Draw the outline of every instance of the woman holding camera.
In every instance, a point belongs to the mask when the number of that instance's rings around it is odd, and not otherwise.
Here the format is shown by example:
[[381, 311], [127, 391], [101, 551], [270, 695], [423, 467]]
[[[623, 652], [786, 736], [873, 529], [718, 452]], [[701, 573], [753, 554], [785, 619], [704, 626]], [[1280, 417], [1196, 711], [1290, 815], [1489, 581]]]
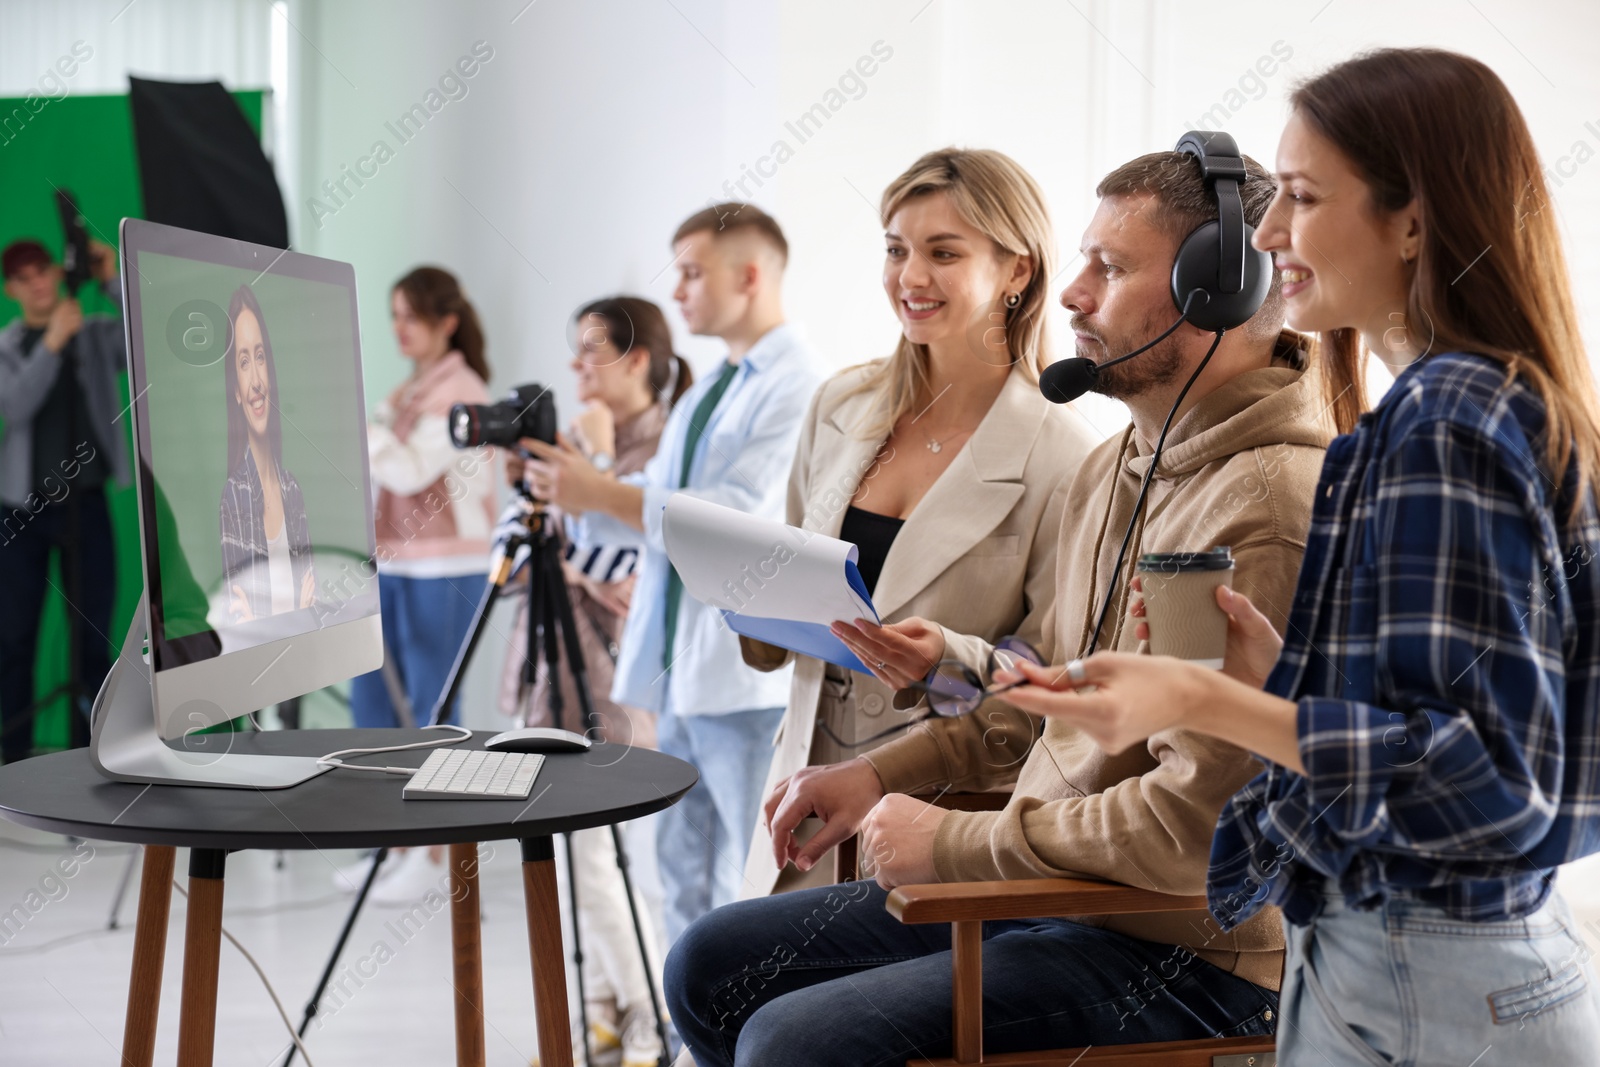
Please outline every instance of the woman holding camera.
[[[658, 305], [638, 297], [616, 296], [596, 300], [579, 309], [574, 318], [573, 360], [577, 397], [583, 408], [567, 429], [567, 435], [597, 468], [621, 476], [641, 469], [654, 454], [669, 410], [694, 381], [690, 365], [673, 351], [670, 328]], [[610, 701], [613, 662], [632, 591], [637, 549], [594, 548], [579, 554], [568, 544], [564, 568], [595, 707], [605, 741], [654, 748], [655, 728], [651, 714]], [[559, 687], [564, 704], [561, 722], [552, 721], [549, 706], [549, 680], [541, 662], [538, 678], [527, 678], [525, 663], [527, 614], [519, 612], [502, 678], [500, 709], [523, 725], [554, 726], [585, 733], [571, 675], [562, 665]], [[508, 474], [514, 486], [521, 481], [521, 463], [507, 462]]]
[[219, 523], [227, 622], [241, 623], [313, 605], [316, 589], [307, 512], [299, 483], [284, 464], [277, 367], [264, 315], [254, 290], [243, 284], [232, 295], [229, 306], [230, 344], [224, 363], [228, 435], [228, 477], [220, 497]]
[[[1342, 435], [1329, 446], [1285, 640], [1242, 594], [1218, 592], [1231, 629], [1223, 673], [1166, 657], [1104, 653], [1057, 668], [1021, 668], [1029, 683], [1006, 698], [1020, 708], [1069, 720], [1114, 753], [1179, 723], [1258, 753], [1267, 767], [1224, 808], [1212, 847], [1208, 894], [1216, 921], [1231, 929], [1269, 903], [1282, 906], [1288, 947], [1277, 1041], [1283, 1063], [1490, 1063], [1590, 1063], [1600, 1031], [1590, 954], [1552, 883], [1557, 866], [1600, 849], [1600, 577], [1592, 558], [1600, 533], [1594, 486], [1600, 467], [1600, 400], [1582, 343], [1542, 169], [1522, 113], [1500, 79], [1479, 61], [1441, 50], [1378, 50], [1337, 66], [1297, 89], [1278, 151], [1279, 192], [1253, 242], [1278, 260], [1290, 325], [1320, 334], [1317, 354]], [[1379, 406], [1362, 415], [1363, 344], [1397, 375]]]
[[[852, 620], [841, 620], [834, 630], [872, 673], [866, 674], [747, 639], [741, 641], [747, 663], [768, 670], [796, 661], [791, 695], [766, 785], [768, 823], [792, 776], [809, 765], [846, 762], [893, 737], [925, 716], [925, 709], [902, 710], [894, 705], [895, 690], [943, 658], [947, 633], [940, 622], [995, 643], [1009, 634], [1035, 640], [1045, 607], [1053, 598], [1055, 554], [1063, 489], [1097, 439], [1079, 414], [1044, 400], [1037, 385], [1047, 358], [1046, 311], [1056, 243], [1041, 190], [1015, 161], [996, 151], [945, 149], [922, 156], [884, 191], [880, 208], [886, 244], [882, 283], [903, 332], [892, 355], [838, 374], [819, 389], [805, 423], [790, 480], [788, 522], [857, 544], [861, 574], [884, 621], [918, 622], [916, 667], [880, 662]], [[799, 887], [831, 841], [824, 828], [803, 854], [793, 834], [774, 841], [759, 824], [746, 862], [746, 894]], [[832, 877], [831, 864], [809, 878]]]
[[[641, 470], [656, 451], [670, 409], [694, 381], [689, 364], [674, 352], [670, 328], [658, 305], [632, 296], [613, 296], [588, 303], [575, 314], [572, 368], [582, 409], [565, 434], [597, 468], [621, 476]], [[656, 747], [655, 715], [610, 700], [615, 659], [633, 588], [637, 548], [594, 547], [578, 552], [569, 544], [563, 568], [598, 723], [598, 738], [585, 721], [564, 649], [555, 681], [563, 703], [559, 722], [550, 714], [551, 675], [542, 661], [534, 678], [526, 665], [527, 610], [519, 610], [502, 676], [501, 710], [525, 725], [551, 725], [590, 735], [594, 740], [632, 746]], [[661, 1056], [644, 965], [641, 961], [609, 827], [575, 832], [572, 853], [579, 885], [577, 918], [584, 947], [583, 975], [590, 1039], [597, 1055], [621, 1046], [623, 1067], [653, 1067]], [[658, 944], [648, 908], [636, 894], [634, 904], [649, 946]], [[585, 1063], [582, 1032], [574, 1012], [573, 1059]], [[653, 957], [648, 964], [656, 991], [661, 991], [661, 959]], [[507, 463], [514, 485], [523, 477], [520, 462]]]

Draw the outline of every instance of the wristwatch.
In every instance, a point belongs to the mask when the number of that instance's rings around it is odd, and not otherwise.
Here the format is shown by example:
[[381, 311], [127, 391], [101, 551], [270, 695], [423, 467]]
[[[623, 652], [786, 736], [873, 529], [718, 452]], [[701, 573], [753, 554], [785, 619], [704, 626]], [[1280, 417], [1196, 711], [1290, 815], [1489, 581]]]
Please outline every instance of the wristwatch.
[[597, 452], [590, 457], [591, 463], [596, 470], [602, 473], [607, 473], [611, 472], [614, 466], [614, 457], [611, 453], [605, 452]]

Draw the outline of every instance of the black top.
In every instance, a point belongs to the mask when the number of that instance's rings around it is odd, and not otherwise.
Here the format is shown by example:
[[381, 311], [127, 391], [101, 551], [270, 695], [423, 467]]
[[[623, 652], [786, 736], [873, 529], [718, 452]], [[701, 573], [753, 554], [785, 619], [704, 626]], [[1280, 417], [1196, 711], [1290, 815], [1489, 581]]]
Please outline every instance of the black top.
[[99, 439], [90, 432], [92, 426], [85, 397], [76, 373], [76, 337], [69, 339], [59, 354], [52, 354], [38, 344], [45, 331], [44, 327], [27, 327], [22, 333], [22, 350], [25, 358], [62, 360], [62, 364], [50, 390], [32, 419], [32, 489], [44, 500], [62, 500], [64, 486], [70, 483], [73, 489], [94, 490], [102, 487], [106, 479], [107, 465], [100, 448], [93, 448], [93, 458], [84, 463], [79, 461], [80, 446], [97, 444]]
[[841, 526], [840, 539], [854, 544], [859, 548], [858, 568], [869, 594], [873, 593], [890, 549], [906, 520], [870, 512], [852, 505], [847, 510]]
[[[0, 766], [0, 816], [35, 828], [93, 839], [212, 849], [281, 849], [391, 847], [534, 838], [634, 819], [669, 807], [697, 782], [693, 766], [658, 752], [616, 744], [598, 744], [584, 753], [547, 754], [527, 800], [403, 800], [403, 776], [335, 769], [292, 788], [271, 790], [147, 785], [109, 781], [94, 768], [83, 748]], [[320, 755], [351, 747], [377, 747], [426, 739], [415, 729], [342, 729], [206, 735], [234, 751], [291, 755]], [[418, 767], [434, 750], [419, 749], [348, 758], [351, 763]], [[480, 731], [458, 747], [478, 749], [492, 733]]]

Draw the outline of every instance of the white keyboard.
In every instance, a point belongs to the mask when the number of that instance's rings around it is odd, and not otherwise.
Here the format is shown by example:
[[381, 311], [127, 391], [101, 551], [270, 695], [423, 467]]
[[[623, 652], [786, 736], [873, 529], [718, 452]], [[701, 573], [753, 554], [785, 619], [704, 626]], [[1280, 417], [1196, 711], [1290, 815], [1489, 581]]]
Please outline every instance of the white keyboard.
[[433, 752], [404, 787], [403, 799], [526, 799], [544, 759], [543, 754], [475, 750], [441, 749]]

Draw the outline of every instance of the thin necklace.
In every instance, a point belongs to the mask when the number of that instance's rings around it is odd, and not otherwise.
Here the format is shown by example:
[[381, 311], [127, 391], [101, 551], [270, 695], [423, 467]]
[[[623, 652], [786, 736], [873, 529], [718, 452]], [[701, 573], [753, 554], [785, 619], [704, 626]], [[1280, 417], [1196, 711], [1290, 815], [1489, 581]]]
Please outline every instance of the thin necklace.
[[923, 431], [927, 447], [931, 452], [936, 454], [941, 452], [945, 443], [965, 433], [971, 433], [971, 430], [960, 430], [948, 435], [942, 440], [937, 440]]

